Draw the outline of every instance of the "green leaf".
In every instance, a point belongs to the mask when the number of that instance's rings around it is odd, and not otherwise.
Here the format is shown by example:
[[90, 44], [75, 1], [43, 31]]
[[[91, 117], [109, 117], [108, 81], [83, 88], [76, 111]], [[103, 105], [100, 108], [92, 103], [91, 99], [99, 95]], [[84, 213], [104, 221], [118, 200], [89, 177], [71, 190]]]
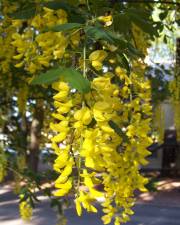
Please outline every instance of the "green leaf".
[[11, 17], [14, 19], [21, 19], [26, 20], [31, 18], [35, 16], [36, 8], [34, 7], [27, 7], [29, 8], [25, 8], [18, 11], [14, 13], [10, 14], [10, 18]]
[[68, 16], [68, 20], [69, 22], [78, 23], [85, 23], [86, 22], [85, 17], [86, 16], [81, 15], [77, 12], [78, 13], [74, 12], [71, 12]]
[[86, 93], [90, 91], [90, 84], [89, 80], [83, 77], [81, 73], [76, 70], [72, 68], [68, 68], [58, 67], [60, 68], [55, 68], [51, 69], [48, 71], [39, 75], [40, 76], [35, 77], [31, 83], [32, 85], [43, 84], [49, 84], [54, 82], [61, 78], [70, 84], [71, 87], [76, 89], [80, 92], [82, 93]]
[[118, 14], [113, 17], [113, 21], [114, 29], [116, 32], [123, 33], [127, 33], [129, 31], [130, 27], [131, 24], [128, 16], [124, 13], [120, 13]]
[[63, 72], [63, 76], [64, 80], [68, 82], [71, 86], [73, 88], [77, 89], [78, 91], [82, 93], [86, 93], [90, 91], [90, 84], [89, 80], [83, 77], [81, 73], [76, 70], [75, 70], [72, 68], [68, 68]]
[[119, 128], [119, 127], [116, 123], [111, 120], [108, 122], [111, 128], [120, 136], [124, 135], [124, 134], [121, 128]]
[[159, 18], [161, 19], [162, 22], [167, 16], [169, 11], [167, 11], [169, 10], [165, 11], [159, 14]]
[[131, 70], [130, 66], [129, 61], [126, 55], [122, 53], [118, 53], [120, 54], [117, 54], [117, 59], [118, 61], [122, 66], [123, 67], [127, 70], [128, 76], [130, 74]]
[[54, 1], [52, 2], [50, 2], [44, 3], [45, 8], [46, 7], [54, 10], [63, 9], [67, 11], [69, 11], [73, 8], [68, 4], [64, 2]]
[[84, 29], [86, 34], [93, 39], [98, 40], [100, 39], [108, 41], [109, 43], [113, 43], [115, 42], [114, 37], [103, 29], [98, 27], [88, 26]]
[[136, 14], [138, 16], [145, 19], [145, 20], [149, 20], [149, 17], [153, 15], [152, 14], [151, 10], [147, 10], [144, 6], [143, 8], [141, 7], [138, 8], [137, 6], [135, 7], [127, 7], [129, 8], [125, 11], [128, 13]]
[[63, 24], [57, 25], [53, 27], [51, 27], [45, 30], [50, 30], [56, 32], [66, 31], [69, 30], [82, 27], [82, 24], [78, 23], [65, 23], [67, 24]]
[[84, 30], [85, 30], [86, 35], [93, 39], [98, 40], [104, 40], [111, 44], [115, 44], [116, 45], [122, 49], [128, 48], [127, 47], [127, 42], [117, 35], [117, 34], [110, 31], [107, 31], [105, 30], [100, 27], [87, 26]]
[[[45, 7], [49, 8], [54, 10], [63, 9], [67, 12], [68, 12], [68, 21], [70, 22], [85, 23], [85, 16], [88, 16], [86, 15], [82, 16], [82, 11], [79, 10], [77, 6], [77, 2], [76, 4], [74, 0], [71, 2], [67, 1], [66, 2], [64, 1], [62, 2], [56, 1], [45, 3], [44, 4]], [[73, 4], [71, 3], [73, 2]]]
[[33, 79], [31, 83], [32, 85], [43, 84], [49, 84], [54, 82], [58, 80], [63, 72], [64, 70], [64, 68], [55, 68], [51, 69], [44, 73], [42, 73]]
[[133, 58], [137, 58], [138, 57], [144, 58], [146, 56], [141, 52], [139, 52], [141, 51], [136, 48], [134, 48], [134, 46], [130, 43], [128, 43], [127, 48], [129, 55], [130, 56]]
[[122, 137], [124, 141], [128, 142], [129, 141], [127, 136], [126, 135], [122, 130], [114, 121], [111, 120], [108, 122], [110, 127], [121, 137]]
[[130, 8], [129, 10], [128, 8], [127, 14], [129, 17], [132, 23], [134, 23], [139, 27], [146, 33], [147, 33], [152, 36], [155, 35], [157, 35], [157, 31], [154, 27], [153, 25], [155, 24], [150, 20], [149, 19], [149, 12], [145, 11], [145, 10]]

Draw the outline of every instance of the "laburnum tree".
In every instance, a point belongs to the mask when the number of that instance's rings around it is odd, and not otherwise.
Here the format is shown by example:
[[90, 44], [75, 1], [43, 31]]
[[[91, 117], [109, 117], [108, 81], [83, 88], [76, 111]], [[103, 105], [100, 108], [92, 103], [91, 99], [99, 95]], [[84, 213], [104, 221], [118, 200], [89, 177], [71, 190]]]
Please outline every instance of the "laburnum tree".
[[[171, 10], [176, 10], [178, 3], [172, 2], [100, 0], [99, 1], [87, 0], [48, 1], [2, 0], [0, 16], [0, 73], [1, 132], [4, 137], [0, 151], [0, 179], [2, 180], [7, 172], [13, 173], [15, 181], [15, 191], [20, 195], [20, 211], [22, 218], [27, 219], [31, 218], [33, 205], [38, 200], [35, 193], [38, 189], [50, 198], [52, 206], [56, 206], [61, 214], [64, 200], [63, 196], [73, 196], [77, 212], [80, 217], [83, 209], [96, 213], [95, 202], [100, 198], [104, 199], [101, 204], [104, 215], [102, 219], [105, 225], [113, 221], [117, 225], [128, 221], [133, 213], [132, 208], [135, 202], [135, 190], [146, 191], [145, 185], [149, 180], [140, 174], [139, 169], [141, 165], [145, 165], [149, 162], [145, 159], [150, 153], [146, 148], [152, 144], [151, 133], [151, 119], [152, 115], [151, 92], [151, 82], [145, 74], [146, 66], [144, 60], [147, 54], [147, 50], [153, 40], [161, 35], [164, 25], [163, 21]], [[47, 158], [47, 163], [53, 163], [53, 171], [49, 170], [42, 172], [37, 172], [40, 148], [50, 142], [54, 153]], [[16, 151], [15, 160], [11, 160], [11, 156], [4, 150], [10, 146]], [[155, 6], [160, 10], [159, 21], [154, 21], [152, 16]], [[48, 187], [42, 188], [42, 182], [50, 183]], [[56, 191], [51, 190], [54, 181]], [[65, 219], [60, 220], [64, 223]]]

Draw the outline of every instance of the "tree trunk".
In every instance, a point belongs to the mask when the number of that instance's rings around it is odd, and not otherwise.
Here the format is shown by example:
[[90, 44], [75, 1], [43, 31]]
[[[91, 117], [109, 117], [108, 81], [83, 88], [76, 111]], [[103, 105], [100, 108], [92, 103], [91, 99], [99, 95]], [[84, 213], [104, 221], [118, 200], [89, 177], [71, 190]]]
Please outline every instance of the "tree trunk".
[[41, 130], [42, 128], [44, 115], [43, 110], [43, 102], [37, 100], [35, 107], [33, 118], [31, 125], [30, 136], [30, 145], [29, 149], [30, 149], [29, 161], [29, 165], [30, 169], [34, 172], [37, 172], [38, 170], [39, 157], [39, 153], [41, 134]]

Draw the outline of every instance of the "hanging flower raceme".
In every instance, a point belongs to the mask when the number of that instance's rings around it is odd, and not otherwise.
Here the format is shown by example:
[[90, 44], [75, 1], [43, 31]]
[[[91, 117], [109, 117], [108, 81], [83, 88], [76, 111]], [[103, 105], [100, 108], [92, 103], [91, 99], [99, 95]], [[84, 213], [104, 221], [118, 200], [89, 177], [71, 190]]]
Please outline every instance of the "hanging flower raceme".
[[[102, 218], [104, 224], [110, 223], [113, 218], [116, 225], [129, 220], [129, 215], [133, 214], [131, 208], [134, 204], [134, 190], [138, 189], [145, 192], [144, 186], [147, 182], [147, 179], [142, 177], [139, 172], [139, 165], [147, 165], [145, 158], [150, 153], [145, 149], [151, 144], [151, 140], [148, 135], [150, 131], [150, 121], [149, 116], [151, 115], [150, 98], [150, 86], [148, 82], [139, 77], [135, 74], [127, 75], [125, 71], [118, 67], [115, 70], [115, 74], [108, 72], [96, 78], [91, 81], [91, 92], [84, 94], [79, 94], [77, 91], [73, 92], [66, 82], [60, 81], [53, 84], [53, 88], [58, 92], [54, 95], [54, 105], [57, 111], [52, 114], [56, 122], [51, 124], [51, 128], [55, 134], [52, 140], [52, 147], [56, 153], [57, 157], [54, 163], [54, 169], [60, 174], [54, 184], [57, 189], [56, 196], [63, 196], [69, 193], [74, 194], [76, 208], [78, 215], [81, 215], [83, 208], [90, 212], [97, 212], [94, 202], [99, 198], [103, 198], [102, 208], [105, 214]], [[124, 87], [120, 89], [118, 85], [112, 82], [114, 78], [120, 79]], [[104, 61], [104, 50], [102, 58], [98, 55], [97, 60]], [[96, 188], [99, 186], [104, 187], [99, 190]], [[90, 59], [95, 58], [91, 55]]]
[[20, 214], [22, 219], [26, 221], [29, 221], [31, 219], [32, 215], [32, 208], [28, 200], [24, 201], [22, 201], [19, 206]]
[[[20, 26], [18, 22], [20, 20], [14, 20], [10, 27], [14, 27], [14, 32], [11, 36], [11, 44], [16, 50], [17, 54], [12, 57], [15, 61], [15, 67], [19, 68], [24, 67], [26, 71], [31, 72], [29, 73], [34, 74], [45, 68], [49, 67], [51, 62], [54, 60], [60, 60], [64, 56], [65, 50], [68, 45], [68, 38], [61, 32], [53, 32], [49, 30], [45, 33], [43, 29], [55, 26], [56, 25], [67, 23], [67, 15], [65, 11], [61, 9], [57, 10], [47, 9], [49, 8], [43, 7], [42, 12], [33, 18], [27, 21], [27, 27], [22, 31], [24, 32], [19, 33]], [[79, 38], [79, 33], [75, 33], [71, 38], [71, 44], [77, 47]]]

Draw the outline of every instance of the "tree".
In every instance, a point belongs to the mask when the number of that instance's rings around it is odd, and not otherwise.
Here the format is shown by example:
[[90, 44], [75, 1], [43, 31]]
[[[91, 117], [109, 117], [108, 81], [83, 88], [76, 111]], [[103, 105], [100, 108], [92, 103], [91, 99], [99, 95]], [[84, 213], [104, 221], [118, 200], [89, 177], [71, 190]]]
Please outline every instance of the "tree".
[[[102, 218], [105, 224], [110, 223], [113, 218], [116, 225], [129, 220], [129, 215], [133, 214], [131, 208], [135, 201], [134, 194], [135, 190], [145, 191], [144, 185], [149, 181], [139, 173], [139, 166], [147, 163], [145, 157], [150, 154], [146, 148], [152, 143], [150, 122], [151, 118], [151, 89], [149, 79], [144, 76], [145, 68], [144, 58], [147, 54], [147, 49], [164, 28], [163, 20], [168, 14], [169, 8], [177, 7], [178, 3], [166, 4], [162, 2], [156, 6], [161, 9], [160, 21], [153, 21], [152, 14], [155, 2], [131, 1], [33, 1], [1, 1], [1, 35], [0, 44], [3, 50], [0, 57], [1, 63], [1, 101], [6, 105], [1, 110], [3, 128], [2, 134], [8, 134], [4, 146], [14, 145], [18, 156], [16, 162], [10, 163], [3, 159], [1, 169], [7, 168], [14, 171], [16, 179], [24, 180], [24, 184], [20, 189], [20, 208], [22, 217], [26, 219], [31, 216], [31, 208], [37, 199], [34, 193], [35, 186], [41, 189], [40, 183], [49, 172], [37, 174], [38, 157], [40, 145], [49, 142], [48, 138], [43, 143], [42, 133], [51, 136], [52, 147], [54, 151], [54, 172], [48, 181], [55, 180], [55, 186], [58, 190], [52, 199], [51, 189], [45, 189], [43, 193], [51, 197], [52, 205], [57, 206], [61, 212], [61, 204], [60, 197], [69, 193], [73, 194], [78, 215], [82, 214], [82, 208], [92, 212], [98, 212], [92, 203], [99, 197], [104, 196], [105, 200], [102, 205], [105, 214]], [[50, 124], [51, 130], [50, 132], [45, 129], [51, 113], [53, 120]], [[80, 185], [85, 185], [88, 191], [82, 191]], [[4, 152], [0, 151], [4, 159]], [[8, 92], [3, 88], [7, 87]], [[100, 185], [102, 189], [97, 189]]]

